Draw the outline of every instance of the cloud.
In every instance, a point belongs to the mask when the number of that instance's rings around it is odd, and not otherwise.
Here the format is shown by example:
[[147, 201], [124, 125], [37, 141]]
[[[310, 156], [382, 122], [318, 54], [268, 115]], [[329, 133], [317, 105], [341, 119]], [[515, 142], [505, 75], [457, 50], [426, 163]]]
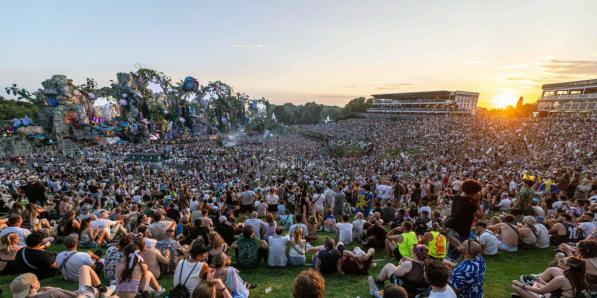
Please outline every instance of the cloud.
[[597, 75], [597, 60], [562, 60], [554, 59], [541, 63], [539, 66], [541, 70], [549, 74], [560, 75]]
[[385, 84], [381, 86], [376, 87], [375, 89], [380, 90], [386, 90], [397, 89], [402, 88], [406, 86], [409, 87], [414, 85], [411, 83], [388, 83], [390, 84]]
[[263, 44], [259, 44], [241, 43], [234, 43], [227, 45], [232, 48], [261, 48], [265, 46]]

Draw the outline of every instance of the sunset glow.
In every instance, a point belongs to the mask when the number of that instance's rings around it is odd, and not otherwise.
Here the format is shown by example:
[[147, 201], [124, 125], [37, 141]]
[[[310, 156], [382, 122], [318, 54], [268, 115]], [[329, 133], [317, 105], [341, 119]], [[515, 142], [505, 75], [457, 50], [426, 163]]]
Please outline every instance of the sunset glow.
[[[177, 5], [186, 9], [174, 9], [170, 1], [156, 1], [144, 8], [142, 14], [129, 13], [139, 9], [139, 1], [104, 0], [87, 5], [57, 5], [50, 1], [19, 0], [2, 3], [2, 11], [27, 12], [25, 19], [20, 13], [6, 14], [0, 20], [0, 28], [5, 28], [0, 63], [0, 89], [18, 81], [20, 87], [33, 91], [41, 87], [39, 83], [55, 73], [65, 74], [79, 84], [92, 75], [100, 85], [109, 85], [116, 72], [134, 71], [138, 66], [162, 70], [176, 81], [192, 75], [202, 84], [220, 80], [257, 97], [264, 97], [277, 104], [288, 102], [299, 104], [310, 102], [342, 106], [355, 97], [384, 93], [444, 90], [460, 90], [480, 93], [478, 106], [493, 108], [515, 104], [518, 96], [524, 96], [525, 104], [536, 101], [543, 84], [597, 78], [597, 41], [595, 37], [597, 1], [588, 0], [554, 1], [392, 1], [376, 2], [349, 0], [345, 1], [210, 1], [181, 1]], [[66, 42], [57, 36], [77, 36], [77, 42]], [[104, 21], [108, 14], [112, 22]]]
[[491, 108], [505, 108], [509, 105], [515, 106], [517, 101], [519, 97], [519, 92], [518, 94], [515, 90], [505, 89], [506, 90], [501, 90], [496, 94], [491, 103]]

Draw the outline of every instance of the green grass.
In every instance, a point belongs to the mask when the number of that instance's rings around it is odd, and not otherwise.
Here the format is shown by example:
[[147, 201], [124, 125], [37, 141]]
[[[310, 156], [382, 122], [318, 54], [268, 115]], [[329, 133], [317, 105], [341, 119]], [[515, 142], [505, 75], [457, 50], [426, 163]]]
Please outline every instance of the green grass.
[[[536, 273], [542, 272], [553, 258], [553, 248], [519, 252], [512, 254], [501, 254], [497, 256], [487, 257], [487, 269], [484, 289], [485, 297], [494, 298], [509, 297], [511, 280], [518, 278], [521, 274]], [[275, 269], [269, 268], [263, 264], [259, 268], [241, 270], [241, 276], [245, 281], [258, 285], [255, 289], [251, 290], [251, 297], [277, 298], [291, 296], [293, 280], [299, 272], [310, 267], [290, 267]], [[345, 276], [337, 274], [325, 276], [326, 282], [326, 297], [368, 297], [367, 276]], [[50, 286], [63, 288], [69, 290], [75, 290], [78, 286], [73, 282], [67, 282], [60, 276], [42, 280], [42, 286]], [[371, 275], [376, 276], [386, 262], [394, 260], [387, 260], [383, 252], [376, 252], [374, 264], [369, 271]], [[15, 276], [1, 275], [0, 280], [1, 298], [10, 297], [9, 284]], [[171, 289], [173, 280], [170, 274], [159, 279], [160, 284], [167, 289]], [[61, 250], [62, 246], [58, 245], [51, 248], [51, 251], [57, 252]], [[332, 234], [319, 232], [320, 240]], [[266, 288], [271, 288], [271, 293], [265, 293]]]

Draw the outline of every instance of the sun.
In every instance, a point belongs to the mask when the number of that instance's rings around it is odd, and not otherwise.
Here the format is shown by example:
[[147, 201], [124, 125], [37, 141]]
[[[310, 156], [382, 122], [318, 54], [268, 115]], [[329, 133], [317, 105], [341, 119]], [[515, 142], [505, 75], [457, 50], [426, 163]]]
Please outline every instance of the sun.
[[504, 108], [508, 106], [509, 105], [515, 106], [519, 97], [518, 93], [514, 90], [508, 89], [501, 89], [503, 90], [499, 90], [495, 96], [492, 101], [492, 105], [497, 108]]

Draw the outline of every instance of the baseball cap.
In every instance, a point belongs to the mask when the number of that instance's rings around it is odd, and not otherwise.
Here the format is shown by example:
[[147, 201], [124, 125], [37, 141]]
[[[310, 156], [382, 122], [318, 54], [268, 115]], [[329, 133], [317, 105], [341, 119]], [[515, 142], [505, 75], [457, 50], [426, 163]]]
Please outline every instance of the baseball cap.
[[10, 283], [10, 288], [14, 298], [24, 298], [28, 296], [32, 285], [39, 282], [37, 278], [34, 274], [30, 273], [26, 273], [18, 276]]

